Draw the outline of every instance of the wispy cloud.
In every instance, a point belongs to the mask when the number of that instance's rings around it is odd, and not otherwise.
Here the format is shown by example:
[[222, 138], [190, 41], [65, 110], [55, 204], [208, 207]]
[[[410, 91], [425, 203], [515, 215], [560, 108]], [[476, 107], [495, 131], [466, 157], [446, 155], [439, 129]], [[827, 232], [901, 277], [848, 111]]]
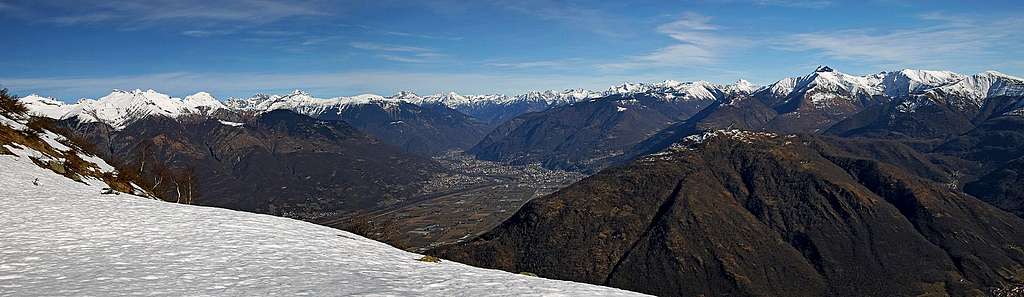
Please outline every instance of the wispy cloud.
[[413, 33], [397, 31], [383, 31], [382, 33], [386, 35], [398, 36], [405, 37], [411, 37], [424, 39], [445, 40], [455, 41], [464, 39], [462, 37], [444, 36], [425, 34]]
[[193, 37], [197, 37], [197, 38], [214, 36], [225, 35], [234, 33], [234, 30], [187, 30], [180, 33], [186, 36]]
[[833, 1], [823, 0], [747, 0], [751, 2], [756, 5], [765, 6], [778, 6], [789, 7], [806, 8], [821, 9], [829, 7], [835, 4]]
[[1002, 19], [981, 19], [937, 13], [928, 13], [918, 17], [924, 22], [918, 26], [899, 29], [887, 28], [863, 28], [803, 33], [794, 34], [776, 43], [778, 48], [795, 51], [804, 51], [817, 52], [828, 58], [879, 64], [892, 63], [939, 67], [1003, 55], [1009, 50], [1016, 50], [1024, 44], [1016, 32], [1024, 31], [1024, 20], [1014, 18]]
[[760, 6], [760, 7], [773, 6], [797, 8], [822, 9], [835, 5], [835, 1], [827, 0], [709, 0], [710, 2], [729, 3], [749, 5]]
[[426, 48], [409, 46], [389, 45], [376, 43], [366, 42], [351, 42], [350, 45], [355, 48], [360, 49], [377, 51], [398, 52], [427, 52], [432, 50]]
[[546, 68], [562, 68], [579, 65], [584, 59], [574, 58], [569, 59], [549, 60], [521, 61], [519, 62], [492, 62], [484, 63], [485, 66], [489, 66], [501, 68], [514, 69], [523, 69]]
[[283, 37], [287, 37], [300, 36], [304, 34], [303, 32], [284, 30], [253, 30], [248, 32], [250, 34], [260, 36]]
[[343, 36], [333, 36], [330, 35], [326, 36], [305, 36], [299, 44], [300, 45], [305, 47], [319, 45], [323, 44], [328, 43], [335, 40], [343, 39]]
[[409, 63], [422, 63], [435, 62], [442, 58], [446, 57], [446, 55], [438, 52], [433, 49], [421, 47], [399, 45], [383, 44], [368, 42], [352, 42], [348, 44], [354, 48], [368, 51], [375, 52], [379, 58], [390, 61]]
[[119, 0], [93, 1], [35, 0], [31, 1], [15, 1], [1, 5], [21, 11], [24, 18], [62, 25], [77, 25], [95, 23], [113, 23], [126, 28], [134, 28], [148, 26], [159, 22], [174, 21], [186, 22], [191, 25], [208, 25], [228, 23], [233, 25], [246, 24], [260, 24], [274, 22], [285, 18], [307, 16], [321, 16], [329, 14], [320, 0], [294, 1], [262, 0], [239, 0], [235, 1], [217, 0], [157, 0], [141, 1]]
[[607, 36], [620, 37], [627, 33], [622, 31], [624, 26], [620, 26], [619, 18], [599, 9], [578, 4], [574, 1], [536, 0], [501, 0], [494, 3], [504, 9], [545, 20], [562, 23], [574, 27]]
[[379, 58], [390, 61], [408, 63], [425, 63], [434, 62], [435, 60], [434, 58], [424, 57], [419, 57], [418, 55], [408, 56], [402, 56], [394, 55], [382, 54], [377, 56]]
[[688, 12], [675, 21], [658, 26], [656, 31], [674, 40], [675, 44], [663, 47], [646, 54], [629, 57], [625, 61], [600, 65], [600, 67], [608, 69], [615, 69], [645, 67], [673, 67], [711, 64], [717, 60], [726, 47], [741, 48], [749, 42], [742, 38], [724, 35], [720, 27], [711, 23], [711, 17], [692, 12]]
[[101, 22], [116, 19], [113, 14], [101, 12], [92, 13], [77, 15], [73, 15], [59, 16], [44, 20], [53, 23], [60, 25], [69, 26], [75, 25]]

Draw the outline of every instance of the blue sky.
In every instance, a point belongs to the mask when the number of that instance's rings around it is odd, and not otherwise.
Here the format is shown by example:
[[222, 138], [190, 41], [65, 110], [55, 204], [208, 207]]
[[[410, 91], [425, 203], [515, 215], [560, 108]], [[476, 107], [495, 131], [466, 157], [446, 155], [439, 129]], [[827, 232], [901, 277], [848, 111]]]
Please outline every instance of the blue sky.
[[403, 89], [425, 94], [447, 91], [466, 93], [515, 93], [530, 90], [577, 88], [601, 89], [626, 81], [703, 80], [726, 83], [742, 78], [763, 85], [784, 77], [807, 74], [818, 65], [829, 65], [846, 73], [863, 74], [906, 68], [939, 69], [970, 73], [993, 69], [1024, 76], [1024, 19], [1020, 18], [1024, 8], [1018, 1], [938, 1], [878, 0], [842, 1], [834, 0], [570, 1], [536, 0], [470, 1], [445, 0], [417, 1], [378, 0], [374, 1], [174, 0], [126, 1], [0, 0], [0, 36], [4, 36], [4, 49], [0, 54], [0, 85], [20, 94], [36, 93], [68, 100], [106, 95], [111, 89], [152, 88], [178, 97], [205, 90], [221, 98], [304, 89], [322, 97], [374, 93], [387, 95]]

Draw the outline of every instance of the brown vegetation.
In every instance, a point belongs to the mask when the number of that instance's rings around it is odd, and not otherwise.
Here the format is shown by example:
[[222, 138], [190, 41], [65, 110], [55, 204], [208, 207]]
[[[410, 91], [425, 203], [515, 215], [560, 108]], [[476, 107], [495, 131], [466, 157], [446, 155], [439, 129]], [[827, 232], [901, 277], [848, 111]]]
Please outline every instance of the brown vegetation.
[[380, 241], [385, 242], [394, 247], [405, 250], [412, 250], [415, 245], [409, 242], [407, 238], [403, 238], [400, 233], [402, 229], [397, 225], [399, 222], [395, 220], [375, 220], [375, 216], [365, 213], [352, 216], [347, 221], [338, 224], [334, 227], [348, 231], [358, 235]]
[[24, 114], [28, 112], [27, 108], [17, 100], [17, 96], [10, 95], [8, 91], [5, 87], [4, 89], [0, 89], [0, 110], [6, 113], [15, 114]]
[[[29, 117], [25, 124], [29, 128], [26, 132], [4, 125], [0, 125], [0, 145], [9, 145], [16, 147], [23, 147], [37, 151], [51, 158], [51, 160], [44, 160], [33, 158], [33, 162], [56, 173], [80, 182], [86, 176], [102, 180], [114, 190], [126, 193], [134, 193], [134, 188], [131, 184], [140, 184], [138, 177], [130, 174], [122, 174], [114, 172], [103, 172], [94, 164], [81, 159], [80, 153], [96, 155], [96, 149], [93, 144], [69, 130], [58, 125], [54, 120], [40, 117]], [[1, 89], [0, 94], [0, 113], [13, 119], [24, 118], [28, 110], [15, 96], [10, 95], [6, 89]], [[69, 151], [61, 151], [48, 144], [39, 136], [46, 130], [65, 137], [63, 144], [76, 149]], [[0, 154], [12, 154], [9, 150], [0, 146]]]
[[139, 186], [148, 192], [153, 194], [165, 201], [192, 205], [199, 194], [198, 186], [199, 182], [193, 167], [172, 167], [152, 153], [153, 143], [145, 142], [136, 155], [124, 160], [118, 160], [117, 168], [120, 173], [131, 178]]
[[434, 256], [426, 255], [416, 260], [423, 262], [434, 263], [440, 263], [441, 261], [440, 259]]

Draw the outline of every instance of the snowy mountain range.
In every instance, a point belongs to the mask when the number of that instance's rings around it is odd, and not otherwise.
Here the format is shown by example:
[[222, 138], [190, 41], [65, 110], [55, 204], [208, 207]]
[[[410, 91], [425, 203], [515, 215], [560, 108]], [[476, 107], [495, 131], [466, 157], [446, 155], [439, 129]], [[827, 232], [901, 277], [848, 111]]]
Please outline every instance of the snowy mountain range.
[[[122, 128], [132, 122], [150, 115], [173, 117], [189, 114], [209, 115], [221, 110], [227, 111], [260, 113], [281, 109], [291, 110], [301, 114], [317, 117], [328, 111], [340, 112], [351, 106], [374, 104], [391, 111], [403, 103], [419, 105], [440, 104], [486, 121], [505, 120], [518, 114], [615, 95], [630, 96], [647, 95], [665, 100], [719, 100], [726, 95], [743, 93], [776, 98], [777, 103], [788, 103], [807, 96], [811, 105], [824, 107], [833, 106], [842, 101], [861, 100], [875, 96], [898, 97], [933, 94], [951, 95], [960, 100], [953, 105], [978, 107], [985, 98], [996, 96], [1018, 96], [1024, 93], [1024, 79], [991, 70], [969, 76], [948, 71], [912, 70], [908, 69], [862, 76], [846, 74], [823, 65], [808, 75], [785, 78], [763, 87], [758, 87], [744, 80], [728, 85], [720, 85], [704, 81], [682, 82], [671, 80], [653, 83], [629, 83], [613, 86], [603, 91], [576, 89], [553, 91], [530, 92], [512, 96], [496, 94], [484, 95], [461, 95], [453, 92], [424, 96], [405, 91], [389, 96], [366, 94], [347, 97], [319, 98], [300, 90], [284, 95], [268, 95], [260, 94], [244, 99], [232, 98], [222, 102], [204, 91], [181, 99], [151, 90], [116, 90], [98, 99], [82, 99], [72, 105], [36, 94], [20, 99], [37, 115], [58, 119], [77, 117], [82, 122], [104, 122], [116, 128]], [[508, 114], [501, 114], [501, 110], [516, 110]]]
[[988, 97], [1003, 96], [1019, 96], [1024, 94], [1024, 79], [1008, 75], [995, 71], [987, 71], [972, 75], [965, 75], [947, 71], [915, 70], [906, 69], [898, 71], [877, 73], [872, 75], [860, 76], [846, 74], [823, 65], [810, 74], [804, 76], [786, 78], [754, 91], [754, 95], [769, 95], [785, 100], [790, 100], [810, 94], [813, 103], [817, 105], [828, 105], [829, 101], [841, 97], [851, 100], [865, 97], [882, 96], [893, 98], [940, 93], [944, 95], [954, 95], [965, 104], [980, 106], [981, 101]]
[[172, 97], [152, 90], [113, 90], [110, 94], [98, 99], [82, 99], [73, 104], [66, 104], [60, 101], [50, 98], [32, 95], [20, 99], [31, 110], [34, 115], [57, 119], [77, 118], [80, 122], [102, 122], [108, 124], [117, 129], [122, 129], [131, 123], [149, 116], [162, 116], [174, 118], [189, 114], [210, 114], [214, 111], [228, 109], [225, 105], [208, 93], [202, 92], [188, 96], [184, 99]]

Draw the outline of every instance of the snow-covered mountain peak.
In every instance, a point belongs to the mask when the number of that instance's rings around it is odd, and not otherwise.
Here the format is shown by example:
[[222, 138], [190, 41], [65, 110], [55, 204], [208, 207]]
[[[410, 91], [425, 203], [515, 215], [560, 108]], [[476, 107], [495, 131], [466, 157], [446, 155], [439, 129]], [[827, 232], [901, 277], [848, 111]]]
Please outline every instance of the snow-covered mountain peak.
[[606, 91], [606, 93], [619, 94], [626, 94], [641, 93], [649, 91], [651, 88], [652, 84], [638, 83], [627, 83], [629, 82], [619, 85], [613, 86]]
[[452, 108], [475, 105], [495, 103], [496, 104], [500, 104], [505, 102], [508, 96], [500, 95], [462, 95], [452, 91], [451, 92], [435, 94], [423, 98], [423, 102], [438, 103], [445, 105]]
[[1010, 75], [994, 70], [990, 70], [977, 74], [980, 76], [986, 76], [996, 78], [1000, 78], [1019, 81], [1024, 81], [1024, 78], [1022, 78], [1015, 76]]
[[19, 101], [23, 103], [28, 108], [31, 115], [57, 119], [64, 118], [71, 108], [65, 103], [54, 98], [40, 96], [36, 94], [31, 95], [19, 98]]
[[758, 89], [759, 87], [755, 85], [744, 79], [740, 79], [732, 84], [724, 86], [724, 90], [730, 93], [745, 93], [747, 94], [752, 93]]
[[813, 73], [804, 76], [784, 78], [758, 92], [766, 92], [777, 98], [792, 98], [799, 97], [812, 91], [819, 92], [834, 92], [841, 91], [853, 96], [866, 95], [883, 95], [893, 98], [938, 91], [970, 99], [972, 105], [978, 106], [983, 98], [1005, 94], [1015, 94], [1016, 87], [1010, 82], [1022, 80], [994, 71], [988, 71], [971, 76], [967, 76], [949, 71], [922, 70], [906, 69], [863, 76], [845, 74], [826, 66], [817, 68]]
[[114, 89], [109, 94], [98, 99], [92, 99], [84, 98], [73, 104], [66, 104], [55, 99], [38, 96], [30, 96], [20, 99], [34, 115], [58, 119], [75, 118], [82, 122], [101, 122], [109, 125], [117, 129], [121, 129], [133, 122], [149, 116], [162, 116], [174, 118], [186, 114], [207, 114], [219, 109], [228, 109], [225, 105], [208, 93], [202, 92], [189, 96], [184, 99], [169, 96], [151, 89], [144, 91], [140, 89], [128, 90]]
[[409, 103], [418, 104], [419, 102], [411, 101], [407, 99], [386, 97], [374, 94], [361, 94], [356, 96], [335, 98], [332, 100], [337, 100], [338, 107], [343, 107], [351, 105], [355, 105], [376, 104], [386, 108], [391, 108], [396, 107], [401, 103]]
[[404, 100], [412, 102], [418, 102], [423, 100], [423, 98], [415, 93], [411, 91], [405, 91], [403, 90], [391, 96], [387, 97], [387, 98], [399, 100]]
[[953, 83], [962, 80], [965, 76], [960, 74], [948, 71], [916, 70], [908, 69], [904, 69], [899, 71], [884, 73], [884, 77], [881, 86], [884, 90], [886, 95], [890, 97], [901, 97], [913, 94], [918, 94], [928, 89]]
[[1024, 96], [1024, 79], [991, 70], [965, 77], [957, 82], [932, 89], [928, 91], [934, 95], [946, 95], [953, 98], [957, 98], [960, 100], [951, 102], [956, 106], [963, 108], [976, 108], [982, 106], [986, 98], [1001, 96]]
[[830, 67], [826, 66], [819, 66], [815, 71], [807, 75], [799, 77], [791, 77], [780, 80], [763, 89], [762, 92], [768, 92], [775, 97], [780, 98], [797, 98], [809, 93], [820, 92], [842, 92], [854, 95], [873, 95], [880, 94], [881, 90], [877, 88], [882, 78], [876, 75], [868, 76], [856, 76], [847, 74], [837, 71]]
[[961, 79], [965, 76], [949, 71], [925, 70], [907, 69], [903, 69], [895, 73], [913, 80], [922, 81], [947, 81]]
[[143, 117], [154, 115], [173, 117], [190, 113], [209, 114], [216, 110], [245, 111], [258, 113], [278, 109], [287, 109], [310, 115], [317, 115], [326, 110], [347, 108], [359, 104], [375, 104], [388, 108], [398, 107], [403, 103], [417, 104], [436, 103], [465, 112], [484, 110], [498, 110], [514, 106], [513, 110], [527, 106], [532, 110], [614, 95], [625, 96], [643, 95], [664, 100], [682, 101], [693, 100], [717, 100], [726, 95], [745, 93], [761, 98], [771, 97], [774, 104], [816, 95], [811, 101], [826, 107], [844, 100], [854, 103], [867, 97], [882, 95], [893, 98], [925, 94], [932, 92], [942, 96], [951, 95], [953, 104], [965, 106], [979, 106], [986, 97], [1024, 94], [1024, 79], [995, 71], [987, 71], [970, 76], [946, 71], [904, 69], [861, 76], [846, 74], [828, 66], [819, 66], [806, 75], [785, 78], [760, 88], [743, 79], [725, 86], [705, 81], [687, 82], [672, 80], [614, 85], [603, 91], [580, 89], [533, 91], [511, 96], [498, 94], [480, 95], [465, 95], [454, 92], [447, 92], [423, 97], [409, 91], [402, 91], [387, 97], [369, 94], [348, 97], [318, 98], [303, 89], [280, 95], [259, 94], [246, 99], [233, 98], [223, 102], [207, 92], [199, 92], [181, 99], [172, 97], [150, 89], [113, 90], [110, 94], [98, 99], [83, 99], [74, 104], [66, 104], [58, 100], [32, 95], [22, 99], [34, 114], [60, 119], [75, 117], [87, 122], [103, 122], [119, 128]]
[[[657, 83], [653, 84], [654, 87], [669, 88], [677, 87], [678, 86], [685, 84], [684, 82], [673, 80], [664, 80], [664, 81]], [[707, 83], [704, 81], [694, 81], [696, 82], [691, 82], [694, 84]]]
[[215, 98], [212, 94], [208, 92], [201, 91], [185, 97], [188, 98], [192, 97], [199, 98], [208, 98], [215, 99]]
[[185, 97], [182, 102], [185, 107], [205, 114], [208, 114], [221, 109], [227, 109], [223, 102], [219, 101], [212, 94], [205, 92], [199, 92]]
[[52, 97], [47, 97], [36, 94], [32, 94], [27, 96], [21, 97], [18, 100], [25, 104], [34, 103], [38, 103], [50, 105], [64, 105], [63, 102]]
[[362, 94], [348, 97], [318, 98], [305, 91], [296, 91], [286, 95], [258, 95], [251, 98], [242, 100], [238, 99], [229, 100], [227, 105], [233, 109], [243, 111], [261, 113], [277, 110], [289, 110], [312, 117], [318, 117], [329, 111], [340, 112], [345, 109], [360, 105], [374, 104], [386, 109], [393, 109], [399, 107], [403, 102], [407, 103], [418, 104], [422, 103], [422, 98], [410, 92], [401, 92], [393, 96], [386, 97], [374, 94]]
[[440, 98], [444, 98], [445, 101], [458, 102], [463, 102], [468, 100], [471, 98], [466, 97], [453, 91], [451, 92], [445, 93], [440, 96]]
[[683, 82], [672, 80], [661, 81], [663, 82], [651, 83], [626, 83], [609, 88], [603, 95], [609, 95], [616, 94], [626, 96], [630, 96], [640, 94], [656, 97], [665, 100], [714, 100], [718, 98], [717, 94], [721, 93], [725, 87], [713, 83], [701, 80], [699, 81]]
[[120, 129], [137, 120], [150, 116], [159, 116], [176, 117], [185, 113], [195, 112], [196, 111], [185, 106], [180, 98], [173, 98], [167, 95], [151, 90], [143, 91], [137, 89], [132, 91], [114, 90], [110, 94], [96, 100], [84, 99], [73, 105], [67, 116], [76, 116], [80, 120], [86, 122], [103, 122], [115, 128]]
[[582, 100], [594, 98], [603, 96], [600, 93], [583, 89], [566, 89], [568, 90], [557, 91], [553, 90], [539, 91], [533, 91], [529, 92], [509, 98], [513, 102], [517, 101], [534, 102], [541, 102], [548, 105], [556, 105], [567, 104], [577, 102]]

